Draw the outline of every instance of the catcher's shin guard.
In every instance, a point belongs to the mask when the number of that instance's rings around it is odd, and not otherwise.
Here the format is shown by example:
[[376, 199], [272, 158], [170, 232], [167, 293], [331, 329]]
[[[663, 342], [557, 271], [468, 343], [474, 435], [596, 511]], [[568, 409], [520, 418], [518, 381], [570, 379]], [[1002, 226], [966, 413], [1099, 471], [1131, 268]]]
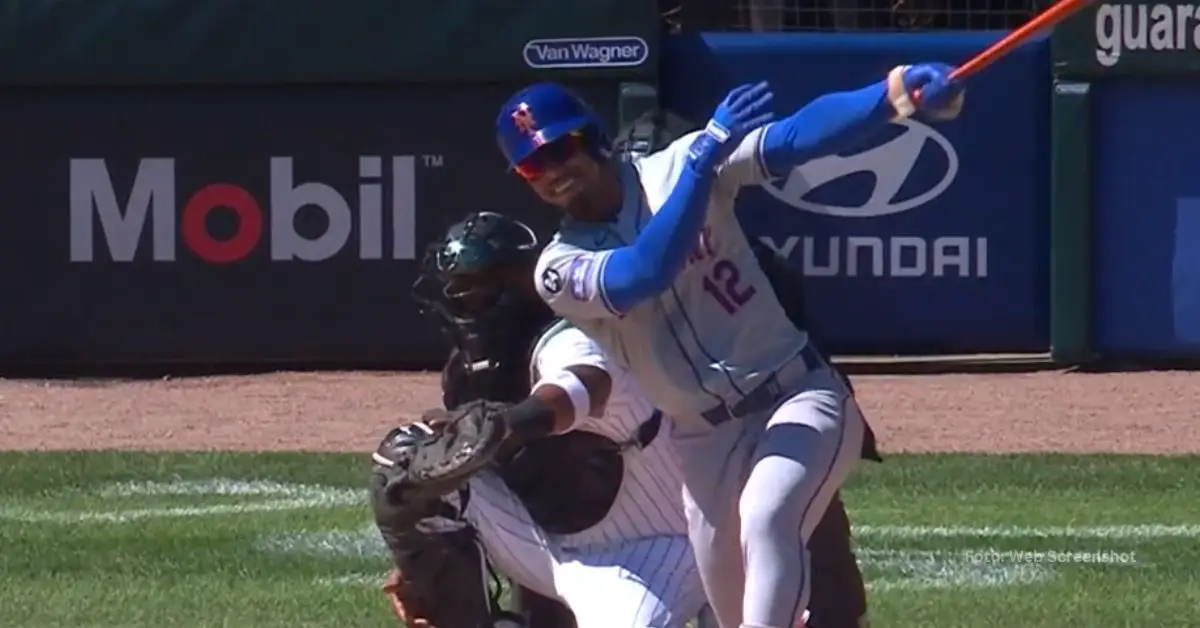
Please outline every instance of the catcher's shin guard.
[[809, 607], [811, 615], [806, 624], [808, 628], [863, 628], [867, 612], [867, 600], [864, 582], [852, 546], [850, 521], [839, 491], [833, 498], [823, 517], [815, 529], [809, 541], [812, 580]]
[[541, 595], [524, 587], [519, 586], [514, 582], [511, 587], [512, 605], [524, 615], [527, 628], [577, 628], [575, 617], [571, 609], [561, 602]]

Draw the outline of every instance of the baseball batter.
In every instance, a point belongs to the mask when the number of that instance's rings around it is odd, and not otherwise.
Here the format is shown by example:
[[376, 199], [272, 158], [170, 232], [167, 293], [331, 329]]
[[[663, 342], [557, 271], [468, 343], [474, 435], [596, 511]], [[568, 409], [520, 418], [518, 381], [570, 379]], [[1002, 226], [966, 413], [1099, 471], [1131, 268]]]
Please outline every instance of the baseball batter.
[[656, 407], [674, 416], [672, 437], [682, 461], [689, 534], [707, 594], [722, 628], [784, 628], [794, 624], [807, 606], [811, 580], [806, 546], [825, 509], [859, 457], [865, 426], [851, 391], [810, 344], [807, 333], [785, 311], [734, 215], [733, 202], [740, 188], [785, 175], [798, 165], [833, 153], [898, 118], [919, 115], [940, 119], [954, 117], [961, 107], [962, 87], [950, 81], [948, 65], [927, 64], [894, 68], [885, 79], [856, 91], [823, 95], [785, 119], [772, 123], [771, 92], [765, 83], [738, 87], [718, 106], [707, 126], [648, 156], [624, 161], [610, 158], [607, 139], [592, 109], [568, 91], [554, 84], [538, 84], [518, 92], [503, 105], [496, 122], [499, 147], [512, 167], [541, 198], [566, 212], [557, 235], [540, 256], [534, 279], [543, 300], [595, 340], [612, 359], [631, 371]]
[[[430, 285], [417, 298], [436, 310], [456, 343], [442, 378], [446, 408], [457, 408], [474, 397], [514, 403], [503, 412], [512, 442], [522, 446], [514, 456], [498, 456], [498, 464], [477, 471], [463, 490], [446, 494], [444, 504], [473, 530], [490, 564], [523, 588], [565, 603], [580, 628], [682, 627], [707, 605], [689, 542], [681, 497], [682, 473], [666, 439], [655, 438], [662, 420], [631, 377], [608, 359], [592, 339], [554, 315], [539, 298], [530, 279], [540, 246], [528, 226], [494, 212], [477, 212], [453, 226], [433, 247], [424, 279]], [[395, 576], [389, 587], [398, 614], [406, 621], [426, 619], [404, 607], [404, 580], [428, 576], [411, 571]], [[532, 618], [535, 625], [570, 628], [570, 623]], [[442, 581], [435, 586], [452, 587], [457, 583]], [[397, 457], [383, 452], [385, 463]]]

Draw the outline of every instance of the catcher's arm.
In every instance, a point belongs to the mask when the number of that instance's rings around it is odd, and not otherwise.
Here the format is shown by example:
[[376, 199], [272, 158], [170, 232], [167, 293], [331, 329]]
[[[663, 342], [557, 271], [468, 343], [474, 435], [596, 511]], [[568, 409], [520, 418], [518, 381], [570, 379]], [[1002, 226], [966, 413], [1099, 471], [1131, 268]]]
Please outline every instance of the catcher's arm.
[[585, 334], [577, 328], [571, 327], [563, 330], [549, 338], [533, 357], [533, 373], [536, 380], [527, 399], [510, 409], [513, 415], [512, 432], [520, 438], [536, 438], [567, 432], [579, 421], [589, 416], [602, 416], [613, 386], [609, 364], [603, 351]]
[[607, 371], [595, 365], [571, 365], [542, 375], [526, 399], [505, 410], [504, 419], [511, 435], [523, 442], [568, 431], [581, 419], [602, 414], [612, 389], [612, 379]]

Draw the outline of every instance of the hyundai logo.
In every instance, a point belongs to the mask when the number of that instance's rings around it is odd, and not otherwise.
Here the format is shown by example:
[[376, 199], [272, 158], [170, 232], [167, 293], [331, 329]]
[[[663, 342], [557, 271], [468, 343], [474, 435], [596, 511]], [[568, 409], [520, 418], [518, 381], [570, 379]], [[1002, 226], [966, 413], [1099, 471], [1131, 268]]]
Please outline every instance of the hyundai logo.
[[[955, 179], [960, 162], [953, 146], [944, 135], [924, 124], [906, 119], [892, 123], [906, 128], [894, 138], [880, 145], [850, 156], [828, 156], [815, 159], [796, 167], [785, 177], [764, 183], [762, 187], [774, 197], [796, 208], [823, 215], [847, 218], [866, 218], [901, 213], [928, 203], [945, 192]], [[822, 204], [806, 198], [813, 191], [846, 176], [864, 172], [874, 175], [873, 189], [866, 202], [858, 206]], [[944, 169], [940, 180], [915, 194], [896, 199], [929, 144], [943, 155]]]

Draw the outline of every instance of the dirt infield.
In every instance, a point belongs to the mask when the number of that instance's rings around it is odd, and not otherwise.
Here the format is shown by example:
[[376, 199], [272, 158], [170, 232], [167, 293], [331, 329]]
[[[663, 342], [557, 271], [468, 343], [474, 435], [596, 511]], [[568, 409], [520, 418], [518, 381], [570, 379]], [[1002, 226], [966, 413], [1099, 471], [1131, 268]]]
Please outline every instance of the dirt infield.
[[[140, 381], [80, 381], [0, 380], [0, 450], [69, 449], [366, 451], [373, 447], [387, 428], [439, 403], [436, 375], [424, 373], [349, 372], [345, 373], [285, 373]], [[853, 377], [861, 404], [879, 435], [885, 452], [909, 451], [1191, 453], [1200, 451], [1200, 424], [1194, 418], [1200, 406], [1200, 373], [1176, 371], [1099, 374], [1049, 372], [1023, 374], [886, 376], [862, 375]]]

